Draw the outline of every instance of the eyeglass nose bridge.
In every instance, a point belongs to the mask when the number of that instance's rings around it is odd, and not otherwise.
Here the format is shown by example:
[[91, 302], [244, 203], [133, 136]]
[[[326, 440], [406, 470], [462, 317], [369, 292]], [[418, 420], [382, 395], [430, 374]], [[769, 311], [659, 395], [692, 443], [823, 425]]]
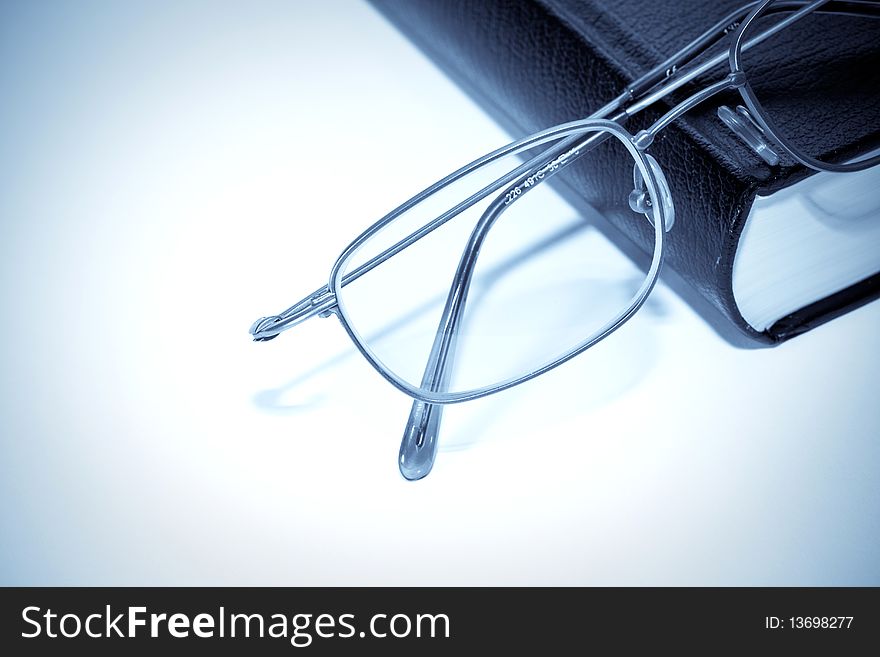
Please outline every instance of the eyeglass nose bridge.
[[717, 111], [718, 117], [748, 146], [770, 166], [776, 166], [779, 162], [779, 157], [767, 141], [763, 130], [755, 121], [747, 109], [741, 105], [737, 106], [735, 112], [723, 104]]

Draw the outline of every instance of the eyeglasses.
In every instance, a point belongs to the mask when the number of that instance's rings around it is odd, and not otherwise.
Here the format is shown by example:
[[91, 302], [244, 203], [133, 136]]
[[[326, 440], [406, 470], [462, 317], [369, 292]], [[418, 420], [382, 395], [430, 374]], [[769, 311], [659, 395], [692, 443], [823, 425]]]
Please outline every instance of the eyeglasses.
[[[666, 234], [676, 221], [673, 199], [660, 163], [646, 151], [664, 128], [693, 107], [725, 91], [737, 90], [745, 106], [719, 109], [719, 116], [762, 160], [774, 166], [782, 157], [819, 171], [859, 171], [880, 163], [880, 155], [869, 155], [880, 113], [877, 76], [880, 66], [876, 29], [847, 45], [861, 58], [863, 72], [842, 76], [839, 69], [852, 63], [830, 61], [827, 66], [800, 67], [800, 84], [811, 89], [802, 103], [805, 114], [792, 115], [790, 96], [801, 91], [781, 81], [774, 68], [801, 66], [797, 48], [815, 48], [815, 20], [858, 20], [880, 17], [880, 5], [874, 2], [818, 0], [803, 2], [762, 0], [732, 13], [664, 62], [631, 84], [618, 96], [588, 118], [554, 126], [499, 148], [455, 171], [405, 202], [366, 230], [345, 249], [331, 269], [329, 282], [280, 314], [259, 319], [249, 329], [255, 341], [266, 341], [311, 317], [336, 315], [360, 352], [387, 381], [414, 399], [399, 451], [399, 470], [407, 480], [424, 478], [434, 466], [443, 406], [486, 396], [530, 380], [598, 344], [641, 309], [659, 277]], [[545, 181], [568, 176], [587, 189], [595, 205], [622, 208], [634, 218], [626, 227], [653, 245], [649, 261], [641, 269], [594, 252], [581, 227], [565, 227], [546, 218], [554, 202]], [[634, 116], [692, 82], [699, 88], [648, 127], [632, 135], [622, 126]], [[843, 110], [843, 100], [865, 100], [859, 117]], [[733, 32], [731, 47], [714, 55], [711, 48]], [[703, 81], [727, 61], [729, 72], [714, 82]], [[842, 95], [838, 90], [844, 77], [855, 87]]]

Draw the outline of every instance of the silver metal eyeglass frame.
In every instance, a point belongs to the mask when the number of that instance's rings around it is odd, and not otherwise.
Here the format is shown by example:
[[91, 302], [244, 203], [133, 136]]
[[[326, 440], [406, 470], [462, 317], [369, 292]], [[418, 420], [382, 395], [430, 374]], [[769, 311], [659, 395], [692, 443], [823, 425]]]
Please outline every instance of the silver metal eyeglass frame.
[[[414, 400], [401, 445], [398, 465], [403, 476], [413, 481], [430, 473], [436, 456], [442, 405], [467, 401], [495, 393], [527, 381], [558, 366], [595, 345], [617, 329], [638, 311], [656, 284], [662, 264], [665, 232], [672, 227], [675, 217], [673, 202], [660, 165], [646, 152], [658, 133], [685, 112], [723, 91], [737, 89], [761, 135], [802, 165], [821, 171], [859, 171], [880, 163], [880, 155], [845, 163], [824, 163], [799, 150], [780, 132], [755, 95], [742, 64], [742, 52], [779, 32], [812, 12], [820, 11], [880, 19], [879, 3], [860, 0], [760, 0], [731, 13], [677, 53], [628, 86], [623, 93], [586, 119], [560, 124], [508, 144], [468, 164], [417, 194], [364, 231], [342, 252], [331, 270], [329, 283], [277, 315], [257, 319], [249, 330], [255, 341], [266, 341], [311, 317], [335, 314], [359, 351], [384, 378]], [[447, 391], [461, 319], [480, 244], [499, 217], [513, 203], [539, 183], [543, 183], [609, 138], [617, 138], [635, 161], [634, 189], [627, 200], [634, 211], [645, 214], [654, 226], [655, 246], [645, 280], [624, 310], [569, 351], [554, 360], [523, 375], [490, 386], [459, 392]], [[484, 212], [464, 250], [452, 284], [420, 387], [413, 386], [386, 367], [353, 327], [340, 294], [341, 288], [373, 269], [462, 212], [502, 189]], [[429, 197], [467, 175], [495, 161], [549, 143], [553, 144], [362, 265], [343, 275], [344, 266], [359, 247], [394, 220]], [[622, 125], [631, 117], [728, 60], [729, 73], [672, 107], [648, 128], [632, 135]], [[691, 67], [690, 63], [735, 29], [730, 49]], [[756, 20], [772, 11], [789, 13], [770, 28], [756, 33]]]

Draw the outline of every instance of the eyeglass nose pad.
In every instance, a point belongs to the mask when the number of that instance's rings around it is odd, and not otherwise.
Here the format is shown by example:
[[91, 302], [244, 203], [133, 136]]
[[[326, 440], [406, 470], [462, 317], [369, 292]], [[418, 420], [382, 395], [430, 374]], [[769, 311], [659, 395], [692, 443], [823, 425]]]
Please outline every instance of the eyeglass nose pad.
[[443, 407], [439, 404], [430, 404], [418, 400], [414, 400], [400, 447], [398, 463], [400, 472], [405, 479], [412, 481], [424, 478], [432, 469], [437, 453], [439, 428]]
[[779, 156], [768, 143], [762, 129], [754, 120], [746, 108], [740, 105], [736, 107], [736, 113], [728, 107], [723, 105], [718, 108], [717, 113], [719, 117], [735, 134], [770, 166], [775, 166], [779, 161]]
[[[671, 229], [675, 221], [675, 212], [671, 194], [664, 173], [654, 157], [649, 154], [644, 155], [656, 181], [662, 206], [666, 233]], [[634, 212], [643, 213], [648, 219], [653, 227], [654, 222], [652, 214], [653, 202], [648, 192], [639, 165], [635, 164], [633, 168], [633, 191], [629, 193], [628, 202], [630, 207]]]

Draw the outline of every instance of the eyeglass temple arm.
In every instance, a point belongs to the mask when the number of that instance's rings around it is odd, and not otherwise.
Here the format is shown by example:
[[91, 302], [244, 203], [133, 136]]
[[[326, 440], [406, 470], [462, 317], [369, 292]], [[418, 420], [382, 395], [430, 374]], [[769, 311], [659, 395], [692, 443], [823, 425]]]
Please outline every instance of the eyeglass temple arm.
[[[471, 233], [455, 273], [423, 376], [421, 387], [432, 392], [443, 392], [447, 390], [453, 368], [457, 343], [464, 316], [464, 312], [478, 256], [488, 233], [507, 208], [538, 184], [548, 179], [608, 138], [608, 133], [598, 132], [585, 138], [579, 135], [567, 139], [544, 153], [540, 164], [524, 174], [495, 199], [485, 211]], [[436, 457], [443, 405], [415, 399], [412, 405], [401, 443], [398, 462], [401, 474], [408, 480], [422, 479], [431, 471]]]
[[249, 330], [255, 341], [267, 341], [276, 337], [282, 332], [299, 324], [316, 315], [325, 316], [329, 315], [336, 306], [336, 300], [329, 287], [325, 285], [299, 301], [285, 311], [276, 315], [260, 318], [253, 323]]
[[[390, 247], [343, 277], [342, 286], [346, 285], [395, 255], [484, 198], [502, 187], [533, 166], [543, 155], [539, 155], [528, 161], [460, 203], [431, 222]], [[280, 333], [293, 327], [316, 315], [325, 316], [336, 308], [336, 298], [326, 284], [279, 314], [260, 318], [253, 323], [249, 330], [255, 341], [267, 341], [277, 337]], [[390, 213], [383, 221], [402, 214], [428, 196], [439, 191], [475, 169], [507, 154], [509, 145], [467, 165], [428, 188]]]
[[[729, 49], [719, 53], [696, 66], [685, 71], [679, 70], [674, 77], [670, 79], [653, 91], [649, 90], [643, 94], [631, 104], [626, 107], [626, 114], [631, 116], [641, 111], [680, 88], [693, 81], [714, 68], [729, 60]], [[754, 36], [742, 45], [742, 50], [746, 51], [777, 33], [783, 30], [796, 21], [813, 12], [820, 11], [819, 6], [830, 0], [812, 0], [812, 2], [799, 2], [783, 3], [784, 7], [771, 6], [772, 10], [779, 11], [787, 8], [791, 14], [768, 29]], [[676, 113], [676, 117], [691, 107], [691, 104], [683, 110]], [[680, 109], [677, 104], [672, 110]], [[668, 121], [660, 127], [665, 127]], [[837, 13], [849, 13], [847, 12], [833, 12]]]
[[[727, 35], [736, 30], [742, 21], [756, 8], [762, 4], [763, 0], [744, 5], [723, 18], [693, 41], [661, 63], [628, 85], [624, 97], [624, 102], [637, 101], [656, 87], [672, 79], [680, 78], [681, 69]], [[825, 0], [824, 6], [820, 6], [813, 9], [816, 13], [854, 16], [868, 18], [880, 18], [880, 4], [871, 0]], [[816, 0], [790, 0], [773, 4], [766, 9], [766, 15], [784, 12], [794, 12], [814, 4]], [[723, 62], [727, 57], [727, 51], [700, 66], [698, 75]], [[692, 73], [685, 80], [671, 87], [663, 86], [664, 95], [696, 77]], [[656, 94], [652, 93], [651, 97], [656, 100]]]
[[[720, 20], [696, 39], [645, 74], [628, 85], [626, 93], [629, 101], [637, 100], [657, 85], [676, 76], [681, 68], [738, 27], [739, 23], [764, 0], [759, 0], [738, 8]], [[806, 0], [784, 3], [790, 5], [799, 5], [806, 4]]]

